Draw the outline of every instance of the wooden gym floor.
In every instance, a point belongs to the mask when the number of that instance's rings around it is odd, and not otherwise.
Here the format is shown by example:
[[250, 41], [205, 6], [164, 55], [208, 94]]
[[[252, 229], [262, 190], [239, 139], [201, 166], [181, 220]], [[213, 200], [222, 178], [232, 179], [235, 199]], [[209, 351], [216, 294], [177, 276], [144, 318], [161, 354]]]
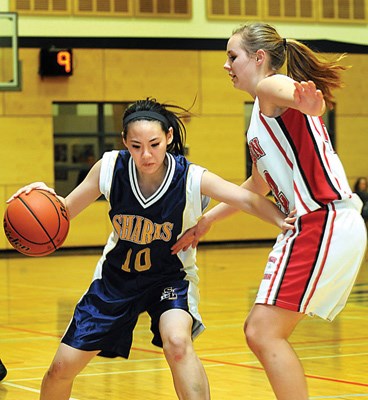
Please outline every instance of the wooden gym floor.
[[[8, 367], [8, 376], [0, 385], [0, 400], [38, 400], [41, 380], [57, 348], [60, 336], [69, 322], [74, 306], [89, 284], [99, 254], [74, 255], [59, 250], [55, 255], [42, 258], [30, 258], [23, 256], [0, 255], [0, 357]], [[201, 296], [200, 312], [208, 329], [195, 341], [196, 350], [205, 367], [210, 383], [213, 400], [263, 400], [274, 399], [263, 369], [246, 346], [242, 331], [243, 321], [253, 302], [270, 246], [247, 246], [240, 247], [200, 246], [198, 254]], [[303, 363], [310, 390], [310, 399], [368, 399], [368, 262], [366, 258], [347, 306], [332, 324], [316, 318], [305, 319], [298, 327], [292, 336], [291, 341]], [[131, 359], [107, 359], [96, 357], [75, 381], [72, 398], [80, 400], [93, 400], [144, 399], [149, 400], [176, 399], [169, 370], [161, 350], [150, 343], [149, 319], [143, 314], [136, 328]]]

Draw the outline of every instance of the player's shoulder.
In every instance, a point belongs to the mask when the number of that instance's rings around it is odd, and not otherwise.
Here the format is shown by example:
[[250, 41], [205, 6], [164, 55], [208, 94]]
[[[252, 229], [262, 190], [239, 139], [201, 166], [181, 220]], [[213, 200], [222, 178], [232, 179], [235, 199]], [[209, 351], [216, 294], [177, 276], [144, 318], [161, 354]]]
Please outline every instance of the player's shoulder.
[[288, 76], [283, 74], [274, 74], [263, 79], [259, 81], [256, 87], [256, 93], [257, 97], [267, 96], [274, 91], [278, 92], [277, 91], [284, 87], [289, 87], [294, 85], [294, 80]]
[[181, 154], [166, 153], [168, 154], [168, 156], [172, 157], [175, 161], [181, 164], [189, 163], [189, 162], [185, 156]]
[[294, 85], [294, 80], [286, 75], [280, 74], [276, 74], [263, 79], [257, 84], [256, 91], [256, 96], [259, 102], [259, 107], [262, 114], [267, 117], [274, 118], [284, 113], [291, 105], [293, 101]]
[[127, 165], [131, 156], [128, 150], [112, 150], [105, 153], [104, 154], [104, 158], [112, 165]]
[[122, 166], [126, 166], [127, 162], [127, 161], [124, 160], [124, 154], [120, 153], [122, 152], [118, 150], [111, 150], [113, 151], [108, 151], [103, 154], [101, 159], [100, 168], [100, 173], [101, 177], [107, 177], [111, 178], [111, 174], [112, 174], [114, 170]]
[[200, 170], [202, 171], [207, 169], [187, 159], [186, 156], [182, 155], [172, 155], [171, 153], [171, 155], [175, 161], [177, 168], [179, 165], [179, 169], [181, 166], [183, 170], [184, 169], [191, 171], [196, 171]]
[[176, 155], [171, 153], [167, 153], [168, 160], [175, 166], [176, 171], [183, 171], [188, 169], [189, 165], [191, 165], [191, 162], [183, 155]]

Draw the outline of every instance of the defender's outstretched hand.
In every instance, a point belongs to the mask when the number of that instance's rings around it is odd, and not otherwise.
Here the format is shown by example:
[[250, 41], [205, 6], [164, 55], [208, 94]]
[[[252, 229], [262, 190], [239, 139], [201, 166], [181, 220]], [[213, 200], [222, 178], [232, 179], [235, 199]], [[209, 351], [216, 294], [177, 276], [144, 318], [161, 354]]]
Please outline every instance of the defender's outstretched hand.
[[[195, 226], [187, 230], [180, 238], [171, 248], [173, 255], [181, 251], [186, 251], [190, 247], [197, 247], [200, 239], [202, 237], [209, 231], [211, 227], [211, 223], [206, 217], [206, 215], [204, 215]], [[292, 210], [285, 218], [281, 227], [282, 234], [285, 234], [289, 230], [294, 230], [295, 226], [296, 216], [295, 218], [296, 210]]]
[[206, 215], [204, 215], [195, 226], [187, 230], [175, 244], [171, 248], [172, 254], [176, 254], [182, 250], [185, 251], [190, 247], [194, 248], [198, 246], [198, 243], [201, 237], [203, 236], [210, 230], [211, 224], [206, 217]]
[[301, 82], [294, 82], [295, 89], [294, 94], [294, 100], [299, 109], [302, 113], [307, 114], [313, 116], [318, 116], [323, 114], [325, 110], [325, 103], [323, 95], [321, 90], [317, 89], [313, 81], [309, 81], [307, 82], [303, 81]]

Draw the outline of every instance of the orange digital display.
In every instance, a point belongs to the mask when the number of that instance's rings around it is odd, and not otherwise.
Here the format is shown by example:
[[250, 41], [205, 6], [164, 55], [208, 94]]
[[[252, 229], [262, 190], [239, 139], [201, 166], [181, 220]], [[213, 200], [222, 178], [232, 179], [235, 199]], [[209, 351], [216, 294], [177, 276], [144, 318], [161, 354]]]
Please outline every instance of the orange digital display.
[[60, 66], [64, 68], [66, 73], [70, 73], [72, 69], [72, 65], [71, 64], [72, 60], [71, 53], [68, 51], [60, 51], [58, 52], [57, 53], [57, 62]]
[[57, 49], [53, 47], [45, 49], [41, 49], [40, 54], [40, 65], [39, 72], [41, 76], [68, 76], [72, 75], [73, 71], [73, 58], [72, 49]]

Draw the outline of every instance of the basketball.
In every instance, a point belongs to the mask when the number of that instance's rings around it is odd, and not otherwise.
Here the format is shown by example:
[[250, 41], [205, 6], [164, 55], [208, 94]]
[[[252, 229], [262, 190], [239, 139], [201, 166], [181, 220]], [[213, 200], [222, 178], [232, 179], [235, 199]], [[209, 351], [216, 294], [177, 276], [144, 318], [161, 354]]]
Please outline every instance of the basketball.
[[4, 216], [4, 228], [5, 234], [10, 244], [20, 253], [30, 256], [45, 256], [52, 253], [56, 250], [61, 247], [67, 236], [69, 228], [69, 220], [67, 210], [61, 201], [54, 195], [44, 190], [34, 189], [28, 194], [23, 193], [9, 203]]

